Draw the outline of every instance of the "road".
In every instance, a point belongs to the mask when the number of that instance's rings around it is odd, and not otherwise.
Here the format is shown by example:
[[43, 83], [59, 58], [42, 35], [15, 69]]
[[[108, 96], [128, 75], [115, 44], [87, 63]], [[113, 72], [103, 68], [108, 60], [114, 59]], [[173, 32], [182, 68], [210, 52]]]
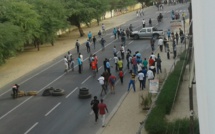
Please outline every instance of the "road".
[[[14, 83], [21, 83], [21, 90], [28, 91], [35, 90], [40, 93], [34, 97], [23, 97], [15, 100], [10, 98], [11, 88], [8, 83], [0, 92], [0, 133], [3, 134], [60, 134], [58, 133], [67, 134], [71, 133], [78, 134], [88, 133], [92, 134], [96, 133], [101, 126], [94, 123], [94, 115], [90, 108], [90, 103], [91, 99], [79, 99], [78, 96], [79, 87], [88, 87], [92, 96], [99, 96], [101, 88], [96, 78], [93, 78], [91, 70], [89, 69], [88, 60], [89, 55], [86, 50], [85, 45], [82, 45], [80, 50], [84, 57], [84, 64], [83, 73], [79, 75], [77, 65], [74, 72], [64, 73], [63, 57], [63, 55], [55, 59], [50, 63], [48, 63], [18, 79]], [[95, 50], [91, 47], [92, 53], [96, 53], [99, 59], [99, 72], [97, 78], [103, 71], [103, 60], [107, 58], [111, 59], [111, 65], [115, 66], [112, 59], [113, 58], [113, 54], [112, 50], [114, 45], [116, 46], [118, 51], [120, 49], [121, 41], [112, 37], [112, 29], [105, 31], [107, 32], [104, 37], [106, 41], [105, 51], [102, 51], [99, 43]], [[168, 30], [170, 26], [169, 19], [170, 21], [170, 13], [172, 9], [180, 11], [187, 11], [187, 5], [166, 6], [163, 12], [164, 18], [163, 23], [157, 24], [156, 18], [159, 12], [156, 11], [156, 8], [148, 10], [145, 13], [144, 19], [148, 21], [149, 17], [153, 19], [153, 25], [160, 29]], [[110, 112], [114, 109], [121, 98], [124, 97], [127, 92], [129, 77], [126, 67], [126, 60], [124, 60], [124, 72], [126, 72], [123, 85], [119, 84], [119, 80], [117, 81], [116, 90], [116, 94], [112, 95], [109, 93], [105, 96], [103, 96]], [[133, 53], [137, 51], [141, 52], [143, 58], [148, 58], [151, 52], [150, 41], [146, 39], [134, 40], [128, 38], [125, 49], [129, 48]], [[62, 88], [65, 89], [65, 95], [60, 97], [45, 97], [41, 96], [43, 90], [48, 87]], [[134, 14], [130, 19], [121, 26], [121, 28], [126, 29], [131, 24], [134, 26], [134, 30], [139, 30], [142, 26], [141, 22], [142, 18], [141, 17], [137, 18]], [[112, 67], [111, 73], [117, 76], [117, 72]], [[72, 50], [72, 54], [77, 58], [76, 50]]]

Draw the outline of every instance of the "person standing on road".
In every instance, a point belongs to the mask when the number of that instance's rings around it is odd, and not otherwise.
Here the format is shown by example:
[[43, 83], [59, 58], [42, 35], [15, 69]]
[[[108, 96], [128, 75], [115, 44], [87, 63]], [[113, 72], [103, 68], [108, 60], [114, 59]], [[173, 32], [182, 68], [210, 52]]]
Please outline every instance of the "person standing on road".
[[121, 69], [119, 72], [119, 76], [121, 83], [122, 85], [123, 83], [124, 73]]
[[70, 67], [72, 55], [68, 50], [67, 56], [68, 66], [68, 70]]
[[184, 39], [184, 34], [181, 28], [179, 28], [179, 33], [181, 41], [182, 44]]
[[75, 61], [74, 63], [74, 59], [75, 58], [71, 57], [70, 67], [72, 71], [74, 71]]
[[105, 34], [105, 26], [102, 22], [102, 27], [101, 25], [102, 29], [102, 33]]
[[91, 102], [90, 104], [93, 111], [95, 115], [95, 122], [97, 122], [98, 118], [99, 107], [98, 109], [99, 100], [97, 100], [97, 96], [94, 96], [94, 98]]
[[128, 27], [126, 30], [126, 32], [127, 40], [130, 36], [130, 31]]
[[176, 41], [177, 46], [178, 45], [179, 35], [177, 31], [175, 35]]
[[147, 69], [148, 63], [147, 59], [145, 58], [144, 57], [143, 66], [143, 67]]
[[79, 56], [77, 59], [78, 64], [79, 68], [79, 74], [81, 74], [82, 70], [82, 63], [80, 55]]
[[143, 18], [142, 23], [143, 28], [145, 28], [145, 20]]
[[106, 93], [106, 88], [105, 83], [105, 79], [103, 75], [101, 75], [98, 79], [100, 86], [101, 84], [102, 89], [100, 95], [101, 97], [104, 91], [105, 95]]
[[14, 99], [18, 97], [18, 94], [19, 90], [18, 92], [19, 86], [20, 85], [16, 84], [12, 86], [13, 97]]
[[96, 47], [96, 40], [97, 40], [95, 36], [93, 36], [93, 40], [94, 50]]
[[80, 44], [78, 40], [76, 42], [77, 53], [81, 52], [79, 51], [80, 45]]
[[119, 57], [117, 58], [119, 59], [117, 63], [118, 64], [118, 68], [120, 71], [123, 70], [123, 62], [121, 58]]
[[121, 31], [119, 27], [117, 30], [117, 35], [118, 39], [119, 39], [121, 35]]
[[132, 57], [131, 57], [130, 53], [127, 52], [126, 57], [127, 65], [127, 69], [130, 70], [130, 65]]
[[104, 71], [107, 71], [106, 65], [107, 59], [106, 57], [105, 60], [103, 62]]
[[100, 42], [102, 47], [102, 52], [105, 48], [105, 44], [106, 40], [105, 42], [104, 37], [103, 39], [102, 37]]
[[124, 45], [121, 45], [121, 49], [120, 49], [122, 61], [123, 59], [124, 61], [125, 49]]
[[113, 55], [117, 55], [117, 50], [115, 44], [113, 50]]
[[157, 66], [157, 74], [159, 74], [159, 70], [161, 74], [162, 73], [161, 64], [162, 61], [161, 60], [159, 55], [156, 60]]
[[91, 52], [90, 47], [90, 42], [91, 41], [87, 40], [86, 44], [87, 50], [87, 52], [90, 53]]
[[88, 35], [88, 39], [90, 42], [92, 38], [92, 34], [91, 31], [89, 31]]
[[153, 37], [150, 39], [151, 47], [152, 51], [156, 50], [155, 49], [154, 47], [155, 39]]
[[158, 45], [160, 49], [161, 53], [163, 50], [163, 39], [160, 37], [158, 41]]
[[149, 22], [149, 26], [152, 26], [152, 21], [150, 17]]
[[101, 30], [99, 30], [98, 35], [100, 39], [102, 34], [101, 31]]
[[96, 69], [98, 73], [98, 57], [95, 53], [93, 56], [93, 57], [95, 61], [96, 65], [97, 68]]
[[112, 95], [112, 93], [115, 94], [115, 87], [116, 77], [113, 75], [109, 73], [110, 75], [108, 79], [109, 85], [110, 85], [111, 93]]
[[84, 61], [83, 56], [80, 52], [79, 54], [81, 61], [81, 70], [83, 70], [83, 63]]
[[110, 74], [110, 70], [111, 66], [109, 60], [110, 59], [107, 59], [106, 64], [106, 68], [109, 74]]
[[167, 45], [168, 39], [167, 41], [166, 37], [164, 37], [163, 43], [164, 45], [164, 49], [166, 53], [167, 51]]
[[103, 104], [103, 99], [101, 99], [99, 105], [98, 103], [99, 113], [101, 115], [102, 123], [102, 127], [105, 127], [105, 113], [106, 115], [105, 111], [105, 109], [108, 114], [108, 111], [107, 106], [104, 102]]
[[113, 32], [115, 38], [116, 40], [117, 33], [117, 29], [115, 28], [114, 27]]
[[169, 28], [167, 32], [168, 40], [169, 42], [171, 37], [171, 32]]
[[68, 61], [66, 56], [65, 55], [63, 60], [64, 60], [65, 69], [64, 72], [67, 72], [68, 70]]
[[118, 62], [119, 60], [116, 54], [114, 56], [115, 69], [115, 71], [118, 71]]
[[142, 70], [138, 72], [138, 79], [140, 84], [140, 88], [143, 90], [144, 87], [145, 89], [144, 79], [144, 75], [142, 71]]
[[131, 84], [135, 93], [136, 92], [135, 85], [135, 74], [133, 73], [132, 72], [131, 77], [128, 87], [128, 93], [130, 89], [130, 88]]
[[134, 74], [136, 75], [137, 73], [137, 60], [135, 55], [133, 55], [132, 59], [131, 63], [132, 61], [132, 66]]

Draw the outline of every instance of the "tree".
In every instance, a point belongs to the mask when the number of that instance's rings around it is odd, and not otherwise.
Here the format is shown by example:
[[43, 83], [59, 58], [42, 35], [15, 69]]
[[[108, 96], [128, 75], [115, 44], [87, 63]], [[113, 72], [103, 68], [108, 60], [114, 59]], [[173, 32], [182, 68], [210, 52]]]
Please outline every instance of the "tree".
[[30, 0], [29, 3], [33, 5], [35, 11], [40, 15], [41, 21], [40, 33], [38, 37], [34, 37], [34, 41], [35, 47], [37, 46], [39, 51], [39, 45], [43, 43], [44, 42], [50, 42], [53, 46], [54, 44], [54, 39], [55, 41], [57, 31], [58, 31], [67, 27], [68, 25], [66, 18], [67, 16], [66, 11], [64, 8], [64, 6], [60, 0]]
[[93, 15], [93, 19], [94, 17], [97, 21], [98, 26], [100, 21], [101, 21], [101, 17], [106, 13], [107, 10], [108, 12], [109, 7], [108, 0], [91, 0], [90, 2], [90, 6], [93, 7], [94, 7], [95, 11], [94, 9]]
[[144, 6], [145, 5], [149, 6], [151, 4], [152, 0], [136, 0], [142, 4], [142, 9]]
[[70, 23], [70, 24], [78, 27], [79, 31], [81, 37], [85, 35], [84, 34], [83, 30], [81, 26], [81, 23], [90, 23], [94, 16], [93, 15], [94, 12], [96, 12], [94, 8], [90, 6], [92, 4], [89, 4], [91, 0], [65, 0], [65, 6], [67, 10], [68, 14], [68, 19], [67, 19]]
[[17, 26], [21, 28], [20, 34], [22, 34], [25, 40], [24, 44], [30, 44], [33, 40], [34, 37], [38, 37], [39, 36], [39, 32], [38, 29], [40, 28], [41, 20], [40, 16], [38, 15], [36, 11], [32, 9], [33, 7], [33, 6], [24, 1], [18, 1], [8, 0], [6, 1], [2, 1], [0, 2], [1, 12], [0, 21], [3, 23], [9, 22], [10, 23]]

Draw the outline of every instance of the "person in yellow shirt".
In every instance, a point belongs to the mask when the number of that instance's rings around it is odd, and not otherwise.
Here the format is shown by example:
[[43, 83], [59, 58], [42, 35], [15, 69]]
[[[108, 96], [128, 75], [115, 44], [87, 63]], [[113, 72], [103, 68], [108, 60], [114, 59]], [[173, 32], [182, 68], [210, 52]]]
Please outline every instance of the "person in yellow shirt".
[[117, 63], [118, 63], [118, 67], [120, 71], [123, 69], [123, 62], [121, 58], [119, 56], [118, 60], [119, 59]]

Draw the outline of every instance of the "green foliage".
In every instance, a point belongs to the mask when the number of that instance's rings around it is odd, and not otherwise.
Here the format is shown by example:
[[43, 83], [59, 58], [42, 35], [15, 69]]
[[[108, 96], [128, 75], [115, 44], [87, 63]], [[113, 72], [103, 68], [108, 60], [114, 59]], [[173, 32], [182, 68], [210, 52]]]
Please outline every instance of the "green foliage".
[[[186, 118], [182, 119], [178, 119], [173, 121], [169, 123], [168, 122], [167, 130], [168, 128], [167, 134], [177, 133], [180, 134], [189, 134], [190, 132], [190, 119]], [[193, 124], [194, 122], [194, 133], [196, 134], [200, 134], [199, 128], [199, 124], [198, 119], [194, 119]]]
[[[180, 132], [180, 134], [188, 134], [189, 126], [189, 120], [188, 119], [178, 120], [177, 121], [168, 123], [165, 119], [165, 115], [170, 113], [174, 99], [176, 92], [178, 83], [181, 79], [180, 74], [182, 70], [182, 73], [185, 66], [182, 66], [186, 59], [185, 52], [181, 54], [180, 61], [178, 61], [175, 67], [173, 72], [170, 74], [165, 82], [160, 94], [159, 94], [158, 98], [156, 102], [156, 106], [151, 112], [149, 115], [147, 120], [146, 121], [145, 128], [149, 134], [171, 134], [175, 131]], [[197, 134], [199, 133], [198, 126], [198, 122], [196, 119], [195, 124], [195, 129]]]
[[152, 0], [136, 0], [139, 2], [143, 5], [143, 3], [146, 3], [144, 4], [148, 6], [152, 4]]

